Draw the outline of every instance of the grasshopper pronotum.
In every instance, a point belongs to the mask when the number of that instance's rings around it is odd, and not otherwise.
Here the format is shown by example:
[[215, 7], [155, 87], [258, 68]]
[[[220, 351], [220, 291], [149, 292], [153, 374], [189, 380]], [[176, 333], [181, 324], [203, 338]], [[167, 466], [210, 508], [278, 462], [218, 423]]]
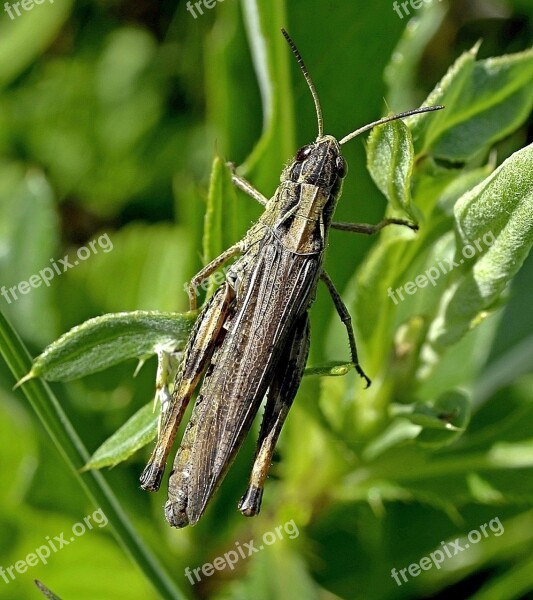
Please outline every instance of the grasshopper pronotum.
[[186, 407], [202, 376], [203, 380], [193, 411], [174, 461], [165, 509], [166, 518], [172, 526], [181, 527], [197, 522], [240, 447], [266, 393], [267, 399], [249, 486], [239, 504], [240, 512], [249, 517], [259, 512], [265, 482], [277, 440], [301, 381], [309, 350], [309, 309], [314, 300], [319, 279], [326, 284], [337, 311], [347, 330], [352, 362], [359, 375], [370, 385], [370, 380], [360, 366], [349, 313], [332, 281], [322, 266], [330, 228], [372, 235], [391, 223], [416, 229], [416, 225], [400, 219], [386, 219], [375, 225], [333, 222], [333, 216], [347, 170], [346, 163], [340, 152], [341, 145], [375, 126], [397, 119], [442, 108], [438, 106], [424, 107], [384, 118], [357, 129], [340, 140], [324, 134], [322, 114], [317, 94], [298, 50], [286, 31], [282, 30], [306, 80], [315, 104], [319, 133], [315, 141], [301, 148], [283, 170], [280, 185], [269, 200], [233, 170], [233, 183], [264, 206], [266, 210], [244, 237], [201, 270], [189, 284], [191, 308], [197, 307], [194, 287], [232, 257], [242, 254], [227, 271], [226, 279], [203, 308], [190, 336], [168, 408], [164, 412], [156, 446], [141, 478], [142, 488], [153, 491], [159, 489], [167, 459]]

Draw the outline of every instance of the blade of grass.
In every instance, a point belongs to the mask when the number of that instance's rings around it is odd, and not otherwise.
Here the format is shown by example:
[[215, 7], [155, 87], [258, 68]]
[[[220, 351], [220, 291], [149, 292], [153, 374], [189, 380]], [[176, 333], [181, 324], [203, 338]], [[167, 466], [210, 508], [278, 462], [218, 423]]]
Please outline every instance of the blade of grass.
[[[21, 387], [31, 405], [85, 492], [95, 506], [101, 508], [106, 515], [114, 535], [120, 545], [144, 573], [163, 599], [180, 600], [186, 596], [180, 591], [136, 532], [116, 497], [101, 473], [94, 471], [80, 473], [79, 471], [90, 458], [89, 454], [50, 388], [42, 379], [25, 382]], [[0, 310], [0, 351], [17, 382], [31, 369], [31, 358], [22, 341], [2, 312]]]

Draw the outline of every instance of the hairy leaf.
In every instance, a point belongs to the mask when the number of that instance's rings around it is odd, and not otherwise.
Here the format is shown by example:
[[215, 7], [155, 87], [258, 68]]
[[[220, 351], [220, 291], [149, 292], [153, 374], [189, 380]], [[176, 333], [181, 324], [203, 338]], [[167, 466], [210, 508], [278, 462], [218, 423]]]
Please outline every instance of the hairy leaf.
[[44, 352], [34, 360], [31, 371], [23, 380], [35, 377], [42, 377], [50, 381], [67, 381], [97, 372], [131, 358], [143, 359], [153, 354], [161, 347], [176, 350], [182, 349], [196, 317], [196, 313], [160, 313], [156, 311], [137, 311], [125, 313], [114, 313], [93, 318], [72, 329], [46, 348]]

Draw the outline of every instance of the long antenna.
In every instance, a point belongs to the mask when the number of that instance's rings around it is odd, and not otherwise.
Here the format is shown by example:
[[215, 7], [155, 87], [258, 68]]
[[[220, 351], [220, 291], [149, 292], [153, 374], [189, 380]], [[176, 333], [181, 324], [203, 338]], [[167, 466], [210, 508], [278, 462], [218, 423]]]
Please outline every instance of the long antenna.
[[318, 126], [318, 138], [323, 137], [323, 121], [322, 112], [317, 94], [313, 83], [303, 60], [300, 53], [291, 37], [284, 28], [280, 28], [291, 49], [296, 58], [302, 72], [305, 78], [312, 95], [314, 102], [317, 116]]
[[345, 143], [364, 132], [369, 130], [378, 125], [384, 124], [394, 120], [400, 119], [414, 115], [443, 109], [445, 107], [441, 105], [434, 105], [436, 106], [423, 107], [407, 111], [380, 119], [364, 126], [354, 131], [342, 138], [339, 142], [341, 145]]

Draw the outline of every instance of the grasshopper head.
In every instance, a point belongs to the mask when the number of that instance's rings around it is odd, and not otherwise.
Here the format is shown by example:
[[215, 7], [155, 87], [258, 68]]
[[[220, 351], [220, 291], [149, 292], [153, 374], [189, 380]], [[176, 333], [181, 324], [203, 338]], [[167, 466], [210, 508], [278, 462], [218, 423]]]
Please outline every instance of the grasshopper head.
[[326, 190], [330, 190], [346, 176], [347, 170], [347, 164], [341, 153], [338, 141], [333, 136], [325, 135], [313, 142], [300, 148], [293, 159], [284, 169], [281, 176], [281, 181], [288, 180], [297, 183], [303, 183], [320, 187]]

